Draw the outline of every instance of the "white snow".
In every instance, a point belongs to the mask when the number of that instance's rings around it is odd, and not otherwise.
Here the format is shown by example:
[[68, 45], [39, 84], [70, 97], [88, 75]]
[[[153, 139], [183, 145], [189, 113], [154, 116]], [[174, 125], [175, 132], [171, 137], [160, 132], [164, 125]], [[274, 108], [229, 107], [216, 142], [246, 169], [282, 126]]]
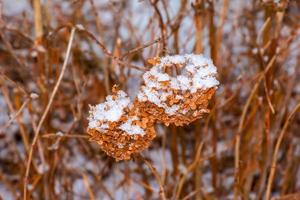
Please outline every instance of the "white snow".
[[257, 54], [258, 53], [258, 49], [257, 48], [253, 48], [252, 51], [253, 54]]
[[192, 88], [191, 91], [193, 93], [197, 91], [196, 87], [197, 88], [209, 88], [213, 87], [218, 84], [220, 83], [213, 77], [202, 78], [202, 77], [196, 75], [193, 79], [193, 85], [196, 86]]
[[60, 137], [63, 137], [64, 135], [64, 133], [60, 131], [56, 132], [56, 135]]
[[0, 182], [0, 199], [11, 200], [12, 200], [16, 199], [16, 195], [10, 190], [10, 188], [5, 185], [3, 184], [5, 183]]
[[119, 128], [124, 131], [130, 135], [137, 135], [135, 134], [143, 135], [145, 134], [144, 130], [139, 126], [138, 125], [134, 125], [133, 122], [135, 120], [139, 120], [139, 118], [137, 117], [132, 117], [134, 118], [129, 118], [126, 122], [122, 124]]
[[166, 56], [161, 59], [161, 64], [181, 64], [185, 62], [185, 58], [183, 56], [179, 55], [175, 55], [173, 56]]
[[31, 93], [30, 96], [30, 98], [35, 99], [36, 99], [40, 96], [39, 95], [35, 93]]
[[171, 88], [173, 89], [180, 90], [180, 85], [177, 79], [172, 79], [170, 83]]
[[167, 107], [165, 110], [167, 114], [172, 115], [176, 113], [176, 112], [180, 107], [177, 105], [172, 105], [171, 107]]
[[157, 81], [161, 82], [164, 81], [169, 81], [170, 79], [168, 75], [169, 74], [163, 73], [159, 73], [155, 75], [157, 75]]
[[89, 119], [89, 128], [95, 128], [104, 131], [108, 128], [108, 123], [106, 122], [114, 122], [119, 120], [123, 114], [125, 108], [129, 107], [130, 103], [130, 99], [124, 91], [118, 91], [116, 95], [117, 96], [114, 96], [110, 95], [106, 97], [106, 101], [95, 106], [91, 108]]
[[37, 170], [39, 174], [45, 174], [49, 169], [49, 165], [46, 163], [40, 163], [42, 164], [38, 165]]
[[74, 200], [78, 200], [82, 199], [82, 196], [88, 196], [88, 193], [83, 179], [81, 178], [79, 178], [74, 181], [73, 182], [73, 192], [77, 195], [74, 195]]
[[188, 90], [190, 88], [191, 84], [191, 82], [189, 78], [185, 76], [180, 75], [178, 76], [177, 77], [178, 82], [180, 86], [181, 91], [182, 90]]
[[[90, 115], [88, 119], [89, 121], [89, 128], [98, 130], [98, 131], [102, 132], [106, 132], [109, 128], [109, 122], [115, 122], [117, 121], [125, 114], [124, 111], [125, 108], [129, 108], [131, 105], [130, 99], [124, 91], [118, 91], [116, 95], [110, 95], [106, 97], [106, 101], [93, 107], [91, 107]], [[125, 131], [126, 133], [130, 135], [134, 135], [138, 134], [143, 135], [145, 134], [144, 130], [139, 126], [134, 124], [133, 122], [139, 120], [139, 118], [137, 117], [129, 117], [129, 119], [118, 127], [121, 130]]]

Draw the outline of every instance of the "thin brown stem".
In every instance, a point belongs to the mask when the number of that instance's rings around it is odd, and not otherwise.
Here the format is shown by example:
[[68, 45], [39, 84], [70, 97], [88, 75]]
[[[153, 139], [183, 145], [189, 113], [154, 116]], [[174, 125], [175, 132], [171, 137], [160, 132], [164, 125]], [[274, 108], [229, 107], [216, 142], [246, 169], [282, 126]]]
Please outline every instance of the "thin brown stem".
[[39, 42], [41, 39], [43, 35], [43, 30], [42, 17], [41, 4], [40, 0], [33, 0], [34, 16], [35, 33], [36, 42]]
[[272, 158], [271, 169], [270, 174], [268, 180], [267, 186], [265, 199], [268, 200], [270, 199], [271, 195], [271, 190], [273, 182], [276, 169], [277, 165], [277, 159], [280, 147], [287, 129], [289, 126], [293, 118], [300, 108], [300, 102], [298, 102], [298, 103], [294, 108], [290, 114], [288, 116], [280, 133], [278, 139], [276, 143], [275, 149]]
[[276, 56], [273, 56], [273, 57], [268, 64], [266, 68], [260, 75], [249, 96], [243, 109], [242, 116], [241, 116], [238, 128], [238, 131], [236, 135], [235, 142], [235, 180], [234, 195], [234, 199], [237, 199], [239, 194], [240, 176], [239, 178], [240, 168], [240, 145], [241, 135], [246, 117], [247, 112], [249, 107], [250, 107], [252, 100], [254, 97], [260, 84], [264, 78], [266, 73], [268, 72], [275, 62]]
[[141, 160], [146, 164], [153, 174], [156, 180], [159, 185], [160, 191], [160, 196], [162, 200], [166, 200], [165, 190], [164, 189], [162, 181], [157, 171], [153, 165], [142, 156], [141, 155], [137, 155], [137, 158]]

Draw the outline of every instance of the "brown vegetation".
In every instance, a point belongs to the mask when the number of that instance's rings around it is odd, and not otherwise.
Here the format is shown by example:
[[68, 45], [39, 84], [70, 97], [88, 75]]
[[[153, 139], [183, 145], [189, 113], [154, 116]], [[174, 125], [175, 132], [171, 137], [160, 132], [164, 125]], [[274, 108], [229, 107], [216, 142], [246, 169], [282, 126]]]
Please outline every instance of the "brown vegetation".
[[[296, 0], [254, 0], [250, 1], [230, 0], [219, 1], [215, 0], [170, 1], [164, 0], [121, 1], [79, 0], [66, 1], [54, 0], [4, 0], [0, 1], [0, 199], [175, 199], [282, 199], [291, 199], [299, 197], [300, 185], [300, 117], [299, 113], [300, 103], [300, 49], [300, 3]], [[134, 98], [142, 84], [142, 75], [159, 60], [147, 59], [186, 53], [204, 54], [211, 57], [218, 70], [219, 88], [208, 104], [209, 113], [187, 125], [178, 128], [172, 124], [168, 127], [158, 124], [154, 127], [157, 135], [148, 150], [136, 155], [132, 160], [117, 162], [102, 151], [96, 143], [90, 142], [87, 134], [89, 107], [104, 101], [105, 97], [111, 93], [110, 88], [116, 84]], [[151, 131], [140, 148], [145, 149], [154, 136]], [[188, 96], [191, 106], [194, 100]], [[179, 119], [179, 123], [185, 123], [185, 119]], [[126, 141], [133, 138], [120, 138]], [[114, 140], [120, 140], [113, 135]]]

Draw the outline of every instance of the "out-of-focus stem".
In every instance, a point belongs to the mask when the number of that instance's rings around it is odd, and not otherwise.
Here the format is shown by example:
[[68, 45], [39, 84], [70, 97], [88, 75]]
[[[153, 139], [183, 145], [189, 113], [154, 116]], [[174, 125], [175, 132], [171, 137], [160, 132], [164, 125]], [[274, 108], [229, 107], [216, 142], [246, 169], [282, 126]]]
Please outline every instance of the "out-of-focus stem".
[[211, 57], [214, 63], [215, 61], [216, 63], [216, 57], [217, 51], [215, 42], [216, 38], [216, 28], [214, 22], [214, 1], [210, 1], [209, 4], [209, 24], [210, 22], [209, 29], [209, 37], [210, 51]]
[[294, 116], [298, 111], [300, 108], [300, 102], [297, 103], [299, 104], [297, 104], [289, 115], [287, 119], [284, 124], [283, 128], [280, 133], [279, 136], [278, 140], [277, 140], [273, 156], [272, 157], [272, 161], [270, 174], [268, 180], [266, 194], [265, 199], [268, 200], [270, 199], [271, 195], [271, 189], [274, 178], [275, 173], [277, 165], [277, 159], [279, 151], [279, 149], [286, 131], [292, 120]]
[[[94, 0], [90, 0], [91, 8], [92, 6], [92, 11], [95, 17], [96, 27], [96, 29], [99, 35], [98, 40], [105, 45], [104, 42], [103, 28], [103, 26], [101, 22], [101, 20], [98, 14], [97, 10], [95, 6]], [[109, 74], [108, 64], [105, 64], [104, 68], [103, 66], [104, 76], [104, 81], [106, 93], [108, 94], [110, 93], [110, 89]], [[106, 60], [105, 62], [107, 62]]]
[[241, 136], [245, 121], [247, 112], [249, 107], [250, 107], [252, 100], [254, 97], [257, 91], [259, 86], [266, 74], [271, 68], [273, 66], [276, 59], [276, 56], [274, 56], [270, 61], [264, 71], [260, 73], [260, 75], [249, 96], [243, 109], [238, 128], [238, 131], [235, 137], [235, 178], [234, 195], [234, 199], [237, 200], [240, 193], [240, 188], [239, 190], [240, 182], [240, 161], [241, 163], [240, 156]]
[[174, 179], [175, 179], [178, 173], [178, 168], [179, 162], [178, 158], [177, 139], [177, 129], [176, 127], [172, 125], [171, 128], [171, 135], [172, 139], [171, 148], [172, 159], [173, 167], [173, 171]]
[[41, 39], [43, 35], [43, 27], [42, 20], [41, 5], [40, 0], [33, 0], [34, 16], [35, 33], [35, 36], [36, 42], [39, 42]]
[[162, 55], [163, 55], [167, 52], [165, 52], [167, 47], [167, 44], [165, 39], [166, 37], [166, 30], [163, 19], [162, 15], [159, 9], [157, 4], [158, 2], [158, 0], [154, 0], [156, 1], [151, 2], [151, 4], [153, 7], [155, 11], [155, 12], [157, 15], [160, 29], [162, 41], [160, 42], [162, 42], [162, 46], [161, 50], [159, 54]]
[[195, 34], [195, 53], [199, 54], [203, 52], [202, 39], [202, 35], [203, 19], [202, 15], [203, 11], [203, 4], [202, 0], [196, 0], [196, 1], [193, 5], [192, 3], [195, 13], [194, 17], [195, 29], [196, 33]]
[[[225, 22], [226, 17], [228, 12], [228, 8], [229, 2], [228, 0], [224, 0], [222, 9], [221, 13], [220, 22], [216, 35], [216, 49], [219, 50], [221, 46], [223, 34], [223, 29]], [[216, 55], [217, 57], [215, 63], [216, 66], [219, 66], [219, 57], [220, 56]]]

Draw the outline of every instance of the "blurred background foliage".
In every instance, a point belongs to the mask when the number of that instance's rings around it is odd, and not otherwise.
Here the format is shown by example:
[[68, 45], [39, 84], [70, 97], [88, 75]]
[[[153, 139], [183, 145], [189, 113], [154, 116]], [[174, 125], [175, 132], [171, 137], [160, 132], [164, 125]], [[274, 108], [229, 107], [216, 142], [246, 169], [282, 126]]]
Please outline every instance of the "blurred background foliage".
[[[0, 197], [6, 199], [160, 199], [163, 191], [167, 199], [260, 199], [274, 197], [281, 199], [299, 198], [300, 186], [300, 116], [297, 112], [300, 98], [300, 2], [296, 0], [254, 0], [248, 1], [230, 0], [128, 0], [1, 0], [0, 5], [0, 185]], [[116, 162], [101, 151], [97, 145], [87, 140], [86, 132], [89, 104], [101, 103], [115, 83], [134, 98], [141, 83], [141, 74], [150, 67], [148, 59], [158, 56], [187, 53], [202, 53], [211, 57], [218, 69], [220, 86], [210, 107], [210, 114], [188, 126], [180, 127], [157, 125], [158, 135], [149, 149], [143, 152], [141, 158], [125, 162]], [[38, 125], [60, 76], [72, 27], [77, 27], [67, 67], [49, 111], [39, 130]], [[38, 131], [37, 141], [33, 142]]]

